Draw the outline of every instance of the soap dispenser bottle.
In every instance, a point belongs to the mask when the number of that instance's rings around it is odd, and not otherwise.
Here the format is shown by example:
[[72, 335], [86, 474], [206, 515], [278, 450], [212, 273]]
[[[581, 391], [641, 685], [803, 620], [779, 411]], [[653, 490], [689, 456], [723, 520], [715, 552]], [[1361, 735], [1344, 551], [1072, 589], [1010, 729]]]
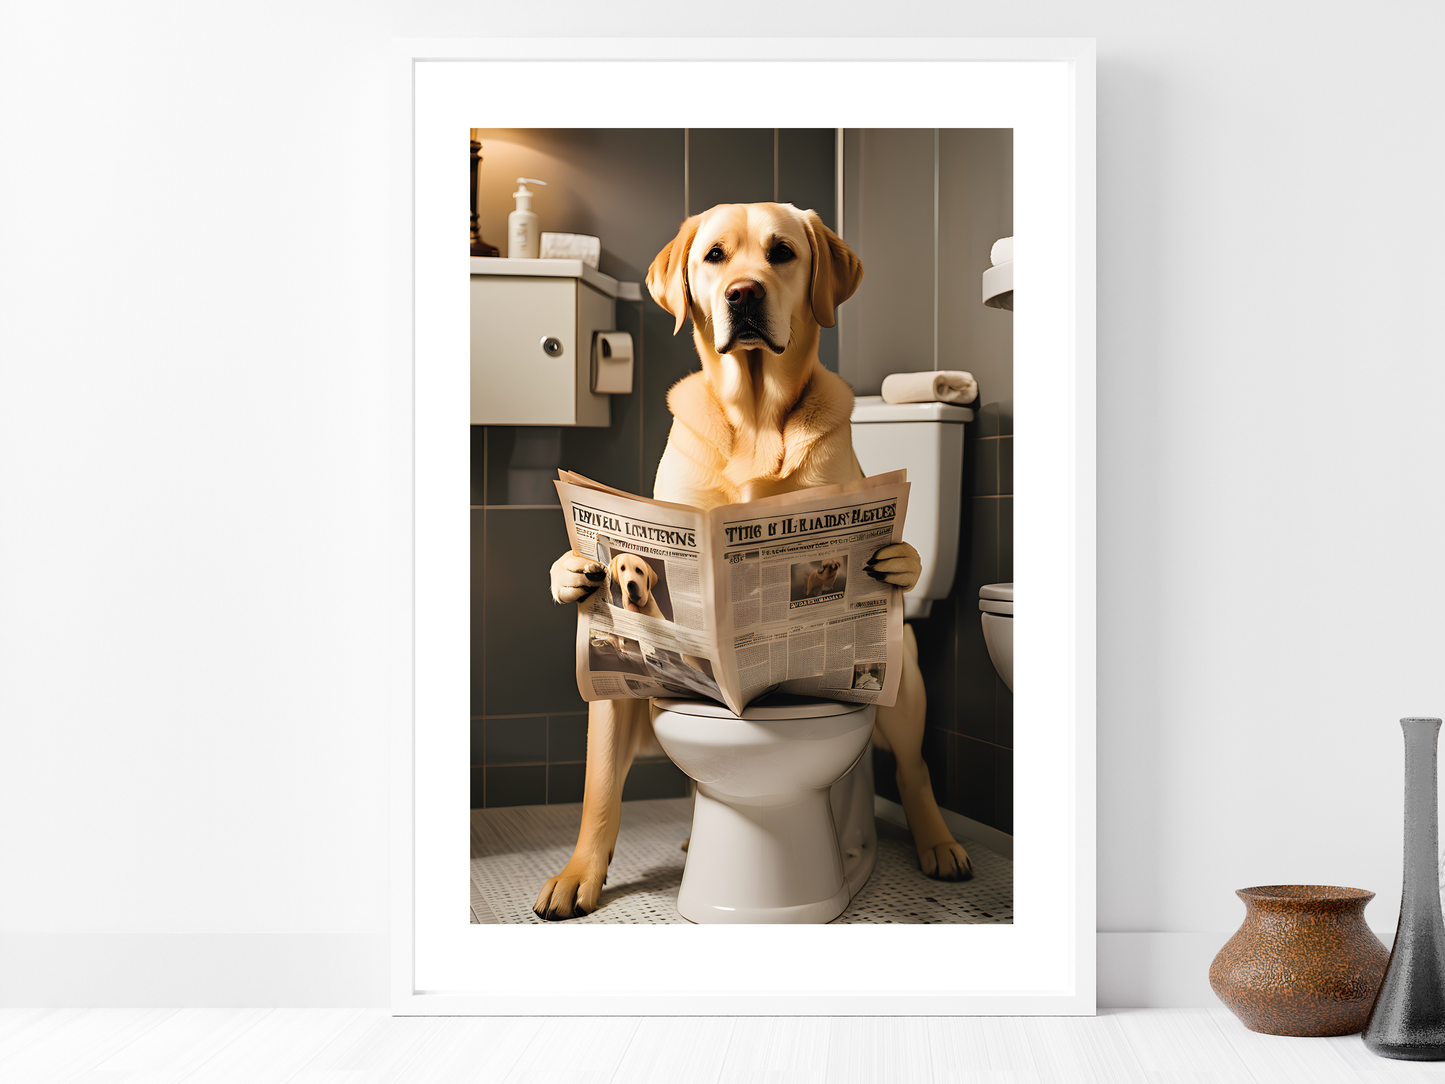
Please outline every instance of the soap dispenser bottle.
[[516, 201], [516, 209], [508, 216], [508, 258], [539, 258], [539, 217], [531, 208], [532, 192], [527, 189], [526, 184], [546, 186], [547, 182], [528, 178], [518, 177], [519, 189], [513, 194]]

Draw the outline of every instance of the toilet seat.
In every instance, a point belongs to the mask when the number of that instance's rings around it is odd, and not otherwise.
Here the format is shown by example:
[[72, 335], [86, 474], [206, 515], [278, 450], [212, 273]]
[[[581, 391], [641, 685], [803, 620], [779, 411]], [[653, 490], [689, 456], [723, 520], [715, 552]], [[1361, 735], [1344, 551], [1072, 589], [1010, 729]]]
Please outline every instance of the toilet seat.
[[1011, 616], [1014, 614], [1013, 583], [1000, 583], [981, 586], [979, 594], [979, 608], [982, 612]]
[[751, 721], [822, 718], [851, 713], [865, 709], [866, 705], [861, 703], [850, 703], [785, 694], [776, 693], [756, 700], [739, 716], [724, 705], [713, 700], [684, 698], [655, 698], [654, 702], [660, 709], [685, 715], [709, 718], [741, 719]]

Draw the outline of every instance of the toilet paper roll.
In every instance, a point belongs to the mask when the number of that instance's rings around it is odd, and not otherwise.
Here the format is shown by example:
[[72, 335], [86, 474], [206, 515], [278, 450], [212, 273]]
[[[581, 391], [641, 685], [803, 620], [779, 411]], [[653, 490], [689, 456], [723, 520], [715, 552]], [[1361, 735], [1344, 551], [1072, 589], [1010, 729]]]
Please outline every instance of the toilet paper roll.
[[941, 402], [967, 404], [974, 401], [978, 394], [977, 383], [971, 374], [963, 371], [926, 371], [888, 375], [883, 382], [881, 392], [882, 398], [889, 403]]
[[1015, 239], [1011, 236], [997, 240], [991, 248], [990, 256], [991, 264], [995, 266], [1010, 262], [1014, 259], [1013, 250]]
[[560, 233], [542, 232], [540, 239], [540, 258], [565, 259], [578, 259], [595, 270], [599, 268], [600, 258], [600, 239], [594, 236]]

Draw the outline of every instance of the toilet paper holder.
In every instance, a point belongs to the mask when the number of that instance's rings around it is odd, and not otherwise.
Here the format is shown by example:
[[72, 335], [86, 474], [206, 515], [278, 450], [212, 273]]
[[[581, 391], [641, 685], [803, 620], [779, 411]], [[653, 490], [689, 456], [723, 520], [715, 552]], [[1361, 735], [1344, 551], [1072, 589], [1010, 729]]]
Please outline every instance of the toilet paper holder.
[[631, 333], [616, 331], [599, 331], [594, 334], [591, 367], [591, 391], [601, 394], [628, 394], [632, 391], [634, 350]]

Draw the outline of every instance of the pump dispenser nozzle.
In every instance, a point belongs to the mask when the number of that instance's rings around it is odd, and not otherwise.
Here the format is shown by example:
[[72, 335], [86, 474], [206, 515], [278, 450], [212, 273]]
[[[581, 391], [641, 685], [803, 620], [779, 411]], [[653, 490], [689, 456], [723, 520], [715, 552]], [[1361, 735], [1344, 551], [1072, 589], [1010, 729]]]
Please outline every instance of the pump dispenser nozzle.
[[546, 186], [548, 182], [530, 178], [519, 177], [516, 182], [521, 186], [513, 195], [518, 202], [517, 209], [527, 210], [531, 209], [531, 200], [534, 194], [525, 187], [528, 184]]

